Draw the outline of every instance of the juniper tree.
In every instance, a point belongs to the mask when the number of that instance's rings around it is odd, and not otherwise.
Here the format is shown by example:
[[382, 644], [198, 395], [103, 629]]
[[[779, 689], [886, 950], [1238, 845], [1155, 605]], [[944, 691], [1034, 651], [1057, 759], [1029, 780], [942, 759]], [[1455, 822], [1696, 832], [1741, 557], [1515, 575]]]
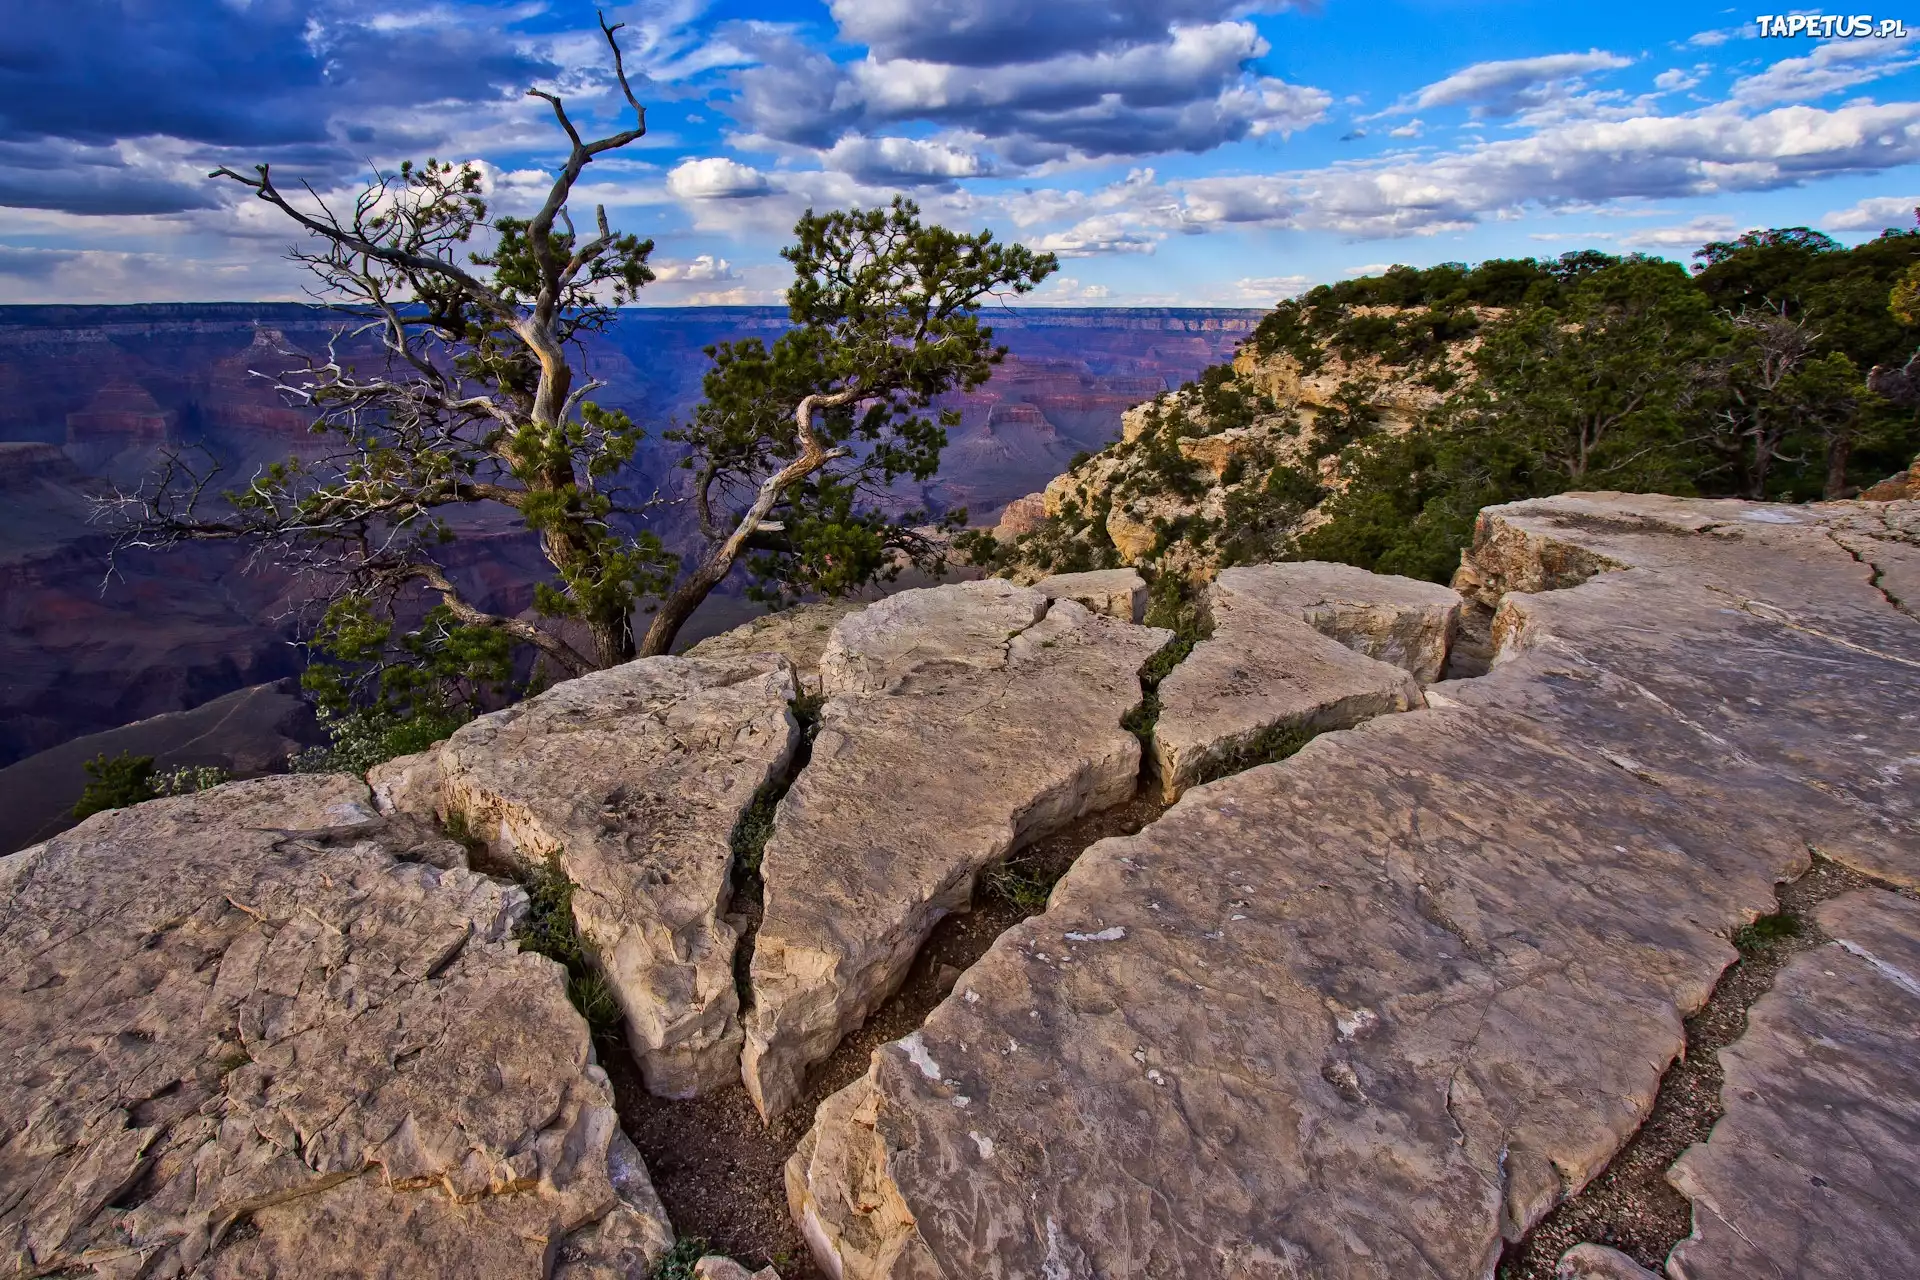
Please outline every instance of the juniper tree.
[[[353, 318], [321, 353], [273, 380], [336, 446], [326, 456], [271, 465], [238, 489], [219, 493], [211, 471], [176, 453], [138, 494], [124, 495], [120, 544], [157, 548], [196, 538], [248, 540], [277, 564], [308, 575], [332, 602], [321, 639], [352, 633], [364, 651], [369, 617], [389, 619], [408, 593], [424, 596], [439, 629], [467, 628], [533, 646], [569, 675], [668, 650], [686, 617], [747, 556], [761, 596], [850, 590], [909, 561], [935, 564], [939, 547], [914, 529], [918, 512], [890, 519], [872, 505], [895, 479], [932, 477], [946, 439], [929, 406], [942, 391], [977, 386], [1004, 355], [976, 311], [988, 297], [1028, 291], [1054, 269], [1053, 257], [920, 223], [916, 205], [803, 216], [791, 248], [790, 330], [769, 346], [755, 339], [711, 348], [705, 403], [666, 437], [684, 446], [692, 493], [636, 497], [622, 485], [643, 432], [628, 415], [588, 398], [604, 385], [583, 376], [584, 347], [651, 278], [651, 241], [614, 231], [600, 206], [587, 230], [576, 229], [568, 201], [588, 164], [645, 136], [645, 112], [624, 71], [617, 31], [601, 19], [616, 82], [634, 125], [589, 141], [557, 95], [539, 89], [567, 143], [566, 158], [531, 217], [492, 216], [476, 166], [431, 160], [377, 176], [346, 209], [311, 191], [290, 196], [264, 163], [248, 175], [223, 167], [210, 176], [240, 184], [309, 233], [310, 244], [289, 254], [316, 276], [315, 294]], [[503, 506], [538, 540], [553, 577], [536, 585], [534, 618], [490, 614], [463, 595], [443, 563], [463, 511]], [[703, 545], [683, 563], [646, 525], [672, 500], [695, 504]], [[366, 372], [340, 352], [357, 337], [378, 339], [381, 367]], [[643, 645], [632, 628], [636, 605], [658, 600]], [[584, 650], [551, 623], [573, 618], [591, 639]]]

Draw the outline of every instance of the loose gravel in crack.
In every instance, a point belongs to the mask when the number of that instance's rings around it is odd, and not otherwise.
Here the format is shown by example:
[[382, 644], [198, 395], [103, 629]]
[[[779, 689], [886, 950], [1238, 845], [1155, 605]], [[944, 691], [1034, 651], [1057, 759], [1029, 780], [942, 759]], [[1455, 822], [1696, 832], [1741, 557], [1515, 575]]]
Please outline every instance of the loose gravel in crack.
[[1002, 932], [1044, 908], [1048, 891], [1086, 848], [1102, 838], [1134, 834], [1160, 815], [1166, 807], [1145, 787], [1128, 803], [1090, 814], [1014, 854], [1004, 865], [983, 874], [972, 910], [942, 919], [919, 953], [900, 991], [809, 1073], [805, 1097], [769, 1126], [762, 1123], [743, 1086], [737, 1084], [693, 1100], [670, 1101], [648, 1094], [625, 1048], [602, 1048], [622, 1126], [642, 1153], [652, 1181], [679, 1236], [705, 1238], [709, 1248], [756, 1267], [772, 1263], [785, 1280], [823, 1280], [787, 1210], [784, 1163], [810, 1125], [818, 1103], [864, 1074], [874, 1049], [912, 1033]]
[[1772, 985], [1791, 957], [1829, 940], [1813, 922], [1814, 907], [1840, 894], [1864, 887], [1894, 888], [1817, 856], [1807, 874], [1778, 888], [1779, 911], [1737, 931], [1733, 938], [1741, 956], [1722, 976], [1706, 1004], [1687, 1021], [1684, 1055], [1667, 1070], [1649, 1118], [1589, 1186], [1545, 1216], [1521, 1242], [1508, 1245], [1497, 1270], [1498, 1280], [1554, 1280], [1558, 1258], [1576, 1244], [1595, 1243], [1615, 1248], [1660, 1274], [1668, 1253], [1692, 1228], [1691, 1203], [1667, 1181], [1666, 1172], [1688, 1146], [1704, 1141], [1721, 1114], [1720, 1094], [1723, 1078], [1717, 1053], [1744, 1034], [1748, 1010]]

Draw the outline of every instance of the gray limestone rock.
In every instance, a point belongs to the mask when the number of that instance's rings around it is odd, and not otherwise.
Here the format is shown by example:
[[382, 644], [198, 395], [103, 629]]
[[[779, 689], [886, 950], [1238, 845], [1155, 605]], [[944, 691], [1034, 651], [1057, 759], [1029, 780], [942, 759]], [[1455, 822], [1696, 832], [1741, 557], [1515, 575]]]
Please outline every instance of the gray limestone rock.
[[1434, 685], [1427, 708], [1322, 735], [1290, 759], [1195, 789], [1139, 835], [1096, 843], [1056, 887], [1047, 910], [1003, 935], [913, 1036], [878, 1050], [866, 1076], [824, 1103], [788, 1167], [789, 1200], [823, 1266], [843, 1279], [1159, 1275], [1479, 1278], [1543, 1214], [1594, 1176], [1643, 1121], [1694, 1011], [1735, 956], [1728, 933], [1774, 906], [1773, 885], [1806, 869], [1809, 847], [1907, 881], [1920, 873], [1920, 831], [1898, 762], [1920, 757], [1920, 724], [1911, 711], [1920, 632], [1871, 567], [1907, 544], [1878, 535], [1862, 551], [1834, 536], [1858, 511], [1575, 494], [1487, 511], [1467, 562], [1480, 590], [1563, 588], [1501, 597], [1501, 662], [1484, 678]]
[[1154, 774], [1166, 800], [1175, 799], [1190, 786], [1259, 762], [1283, 737], [1348, 727], [1373, 717], [1422, 705], [1420, 689], [1406, 670], [1360, 652], [1308, 623], [1309, 603], [1322, 595], [1308, 578], [1296, 587], [1290, 575], [1297, 565], [1226, 569], [1208, 589], [1207, 605], [1215, 631], [1160, 683], [1161, 709], [1153, 732]]
[[363, 783], [343, 775], [301, 775], [242, 782], [101, 814], [48, 842], [0, 860], [0, 1015], [0, 1246], [9, 1274], [363, 1277], [445, 1275], [542, 1276], [562, 1254], [573, 1277], [642, 1277], [673, 1238], [638, 1156], [618, 1130], [606, 1075], [594, 1064], [587, 1025], [568, 1003], [561, 966], [518, 949], [511, 933], [527, 907], [523, 891], [467, 872], [397, 859]]
[[[497, 856], [531, 864], [554, 857], [577, 887], [572, 910], [626, 1016], [630, 1042], [650, 1091], [670, 1097], [692, 1096], [737, 1078], [741, 1036], [733, 963], [739, 933], [727, 918], [731, 904], [732, 833], [758, 791], [786, 769], [797, 741], [792, 666], [777, 654], [731, 658], [653, 657], [567, 681], [546, 693], [463, 727], [434, 752], [439, 812], [461, 815], [468, 830]], [[389, 768], [408, 778], [422, 767], [397, 761]], [[419, 790], [376, 773], [376, 784]]]
[[1824, 904], [1816, 914], [1821, 927], [1834, 941], [1796, 957], [1749, 1012], [1747, 1030], [1721, 1053], [1723, 1114], [1706, 1142], [1688, 1149], [1670, 1172], [1670, 1181], [1693, 1201], [1694, 1232], [1669, 1255], [1668, 1270], [1678, 1280], [1890, 1280], [1920, 1275], [1920, 993], [1920, 904], [1877, 889], [1848, 894]]
[[693, 658], [738, 658], [756, 654], [777, 653], [791, 661], [800, 682], [810, 692], [817, 691], [818, 668], [834, 626], [843, 618], [869, 607], [863, 601], [829, 600], [800, 605], [762, 616], [736, 628], [705, 639], [689, 647], [682, 656]]
[[1596, 1244], [1587, 1243], [1575, 1246], [1560, 1257], [1555, 1271], [1556, 1280], [1661, 1280], [1656, 1274], [1639, 1265], [1633, 1258], [1617, 1250]]
[[1139, 743], [1120, 721], [1142, 698], [1136, 673], [1170, 634], [1098, 616], [1069, 600], [1050, 602], [1039, 591], [990, 580], [902, 593], [842, 622], [822, 664], [829, 691], [809, 764], [781, 803], [764, 857], [765, 913], [755, 944], [743, 1075], [763, 1115], [778, 1115], [798, 1096], [804, 1073], [897, 988], [918, 948], [941, 916], [969, 907], [976, 876], [1021, 846], [1088, 812], [1122, 802], [1133, 794], [1139, 770]]
[[1440, 678], [1458, 625], [1462, 601], [1458, 593], [1442, 585], [1399, 576], [1375, 574], [1343, 564], [1324, 562], [1300, 562], [1234, 567], [1222, 571], [1216, 593], [1253, 599], [1266, 608], [1296, 615], [1323, 634], [1357, 652], [1405, 670], [1423, 685]]
[[1124, 568], [1051, 575], [1032, 584], [1051, 599], [1071, 599], [1096, 613], [1135, 623], [1143, 622], [1148, 602], [1148, 585], [1134, 569]]

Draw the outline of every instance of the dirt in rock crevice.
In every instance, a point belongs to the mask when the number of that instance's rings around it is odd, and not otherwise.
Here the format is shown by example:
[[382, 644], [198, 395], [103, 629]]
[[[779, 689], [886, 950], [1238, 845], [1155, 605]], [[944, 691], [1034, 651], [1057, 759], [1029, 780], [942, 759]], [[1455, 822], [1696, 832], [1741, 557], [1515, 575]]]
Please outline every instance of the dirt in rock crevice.
[[709, 1248], [755, 1267], [772, 1263], [785, 1280], [822, 1280], [786, 1207], [784, 1163], [810, 1125], [818, 1104], [865, 1073], [874, 1049], [916, 1031], [965, 970], [981, 958], [1002, 932], [1044, 908], [1047, 894], [1084, 849], [1103, 838], [1133, 834], [1158, 817], [1167, 807], [1144, 787], [1128, 803], [1091, 814], [1015, 853], [1003, 864], [982, 874], [972, 910], [946, 917], [936, 927], [911, 966], [901, 989], [825, 1060], [811, 1068], [803, 1098], [769, 1126], [762, 1123], [743, 1086], [736, 1084], [695, 1099], [674, 1101], [648, 1094], [623, 1040], [602, 1040], [601, 1061], [611, 1077], [622, 1127], [637, 1146], [678, 1235], [706, 1239]]
[[1705, 1141], [1722, 1112], [1720, 1095], [1723, 1079], [1717, 1053], [1745, 1033], [1749, 1008], [1772, 987], [1779, 973], [1794, 956], [1829, 941], [1813, 920], [1816, 906], [1850, 890], [1873, 887], [1905, 892], [1816, 855], [1809, 871], [1777, 889], [1779, 911], [1735, 932], [1733, 939], [1741, 957], [1724, 972], [1705, 1005], [1687, 1020], [1684, 1052], [1667, 1071], [1647, 1120], [1600, 1174], [1581, 1191], [1549, 1212], [1520, 1242], [1508, 1244], [1497, 1269], [1498, 1280], [1553, 1280], [1558, 1258], [1575, 1245], [1588, 1242], [1613, 1247], [1660, 1275], [1668, 1252], [1692, 1232], [1692, 1204], [1666, 1180], [1667, 1170], [1690, 1145]]

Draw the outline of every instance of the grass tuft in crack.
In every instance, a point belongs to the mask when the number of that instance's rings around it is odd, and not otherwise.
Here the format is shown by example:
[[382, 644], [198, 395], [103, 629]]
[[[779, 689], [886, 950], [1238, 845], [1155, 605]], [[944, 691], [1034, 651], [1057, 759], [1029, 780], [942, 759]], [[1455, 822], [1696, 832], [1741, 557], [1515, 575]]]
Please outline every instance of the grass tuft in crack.
[[1276, 725], [1240, 742], [1203, 762], [1196, 772], [1192, 785], [1199, 785], [1240, 773], [1258, 766], [1286, 759], [1299, 751], [1321, 731], [1306, 725]]
[[567, 995], [598, 1037], [618, 1033], [621, 1012], [610, 986], [598, 967], [596, 953], [590, 941], [580, 934], [571, 907], [575, 886], [567, 875], [557, 855], [550, 855], [543, 863], [524, 874], [521, 881], [529, 896], [529, 910], [516, 935], [521, 947], [561, 963], [567, 971]]
[[1143, 700], [1122, 717], [1122, 726], [1146, 743], [1150, 742], [1162, 706], [1157, 691], [1162, 681], [1213, 631], [1197, 589], [1177, 574], [1163, 573], [1153, 582], [1144, 623], [1173, 630], [1175, 636], [1143, 665], [1139, 672]]

